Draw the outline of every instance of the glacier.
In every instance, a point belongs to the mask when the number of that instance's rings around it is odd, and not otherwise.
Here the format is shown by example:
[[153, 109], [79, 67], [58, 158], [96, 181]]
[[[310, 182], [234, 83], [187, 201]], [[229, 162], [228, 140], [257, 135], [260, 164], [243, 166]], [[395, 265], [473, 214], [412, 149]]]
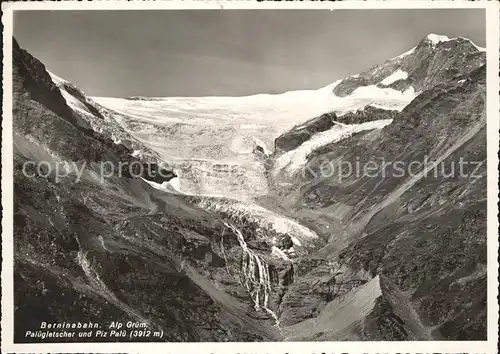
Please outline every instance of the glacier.
[[[346, 97], [335, 96], [333, 89], [343, 80], [338, 80], [327, 86], [314, 90], [291, 91], [280, 94], [261, 94], [238, 97], [160, 97], [137, 99], [94, 97], [90, 98], [106, 109], [124, 129], [149, 148], [159, 153], [161, 157], [172, 165], [178, 177], [175, 188], [164, 186], [167, 190], [192, 195], [223, 197], [244, 201], [267, 194], [268, 187], [261, 161], [257, 160], [254, 152], [259, 146], [266, 156], [270, 156], [274, 149], [274, 138], [313, 117], [328, 112], [335, 112], [339, 116], [373, 105], [379, 108], [401, 110], [418, 95], [412, 87], [402, 92], [387, 87], [381, 88], [374, 85], [359, 87]], [[337, 138], [334, 130], [325, 135], [320, 135], [296, 152], [280, 158], [278, 165], [289, 164], [292, 171], [302, 164], [303, 160], [311, 150]], [[341, 136], [346, 136], [360, 129], [369, 129], [375, 123], [356, 127], [338, 129]], [[67, 100], [69, 105], [78, 108], [73, 100]], [[285, 163], [290, 158], [298, 159], [293, 163]]]

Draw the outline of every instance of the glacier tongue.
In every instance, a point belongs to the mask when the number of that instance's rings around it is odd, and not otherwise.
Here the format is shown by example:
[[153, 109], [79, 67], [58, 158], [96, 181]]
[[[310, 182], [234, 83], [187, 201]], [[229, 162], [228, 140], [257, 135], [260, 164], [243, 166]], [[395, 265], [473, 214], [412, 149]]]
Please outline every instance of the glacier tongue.
[[[255, 204], [246, 203], [238, 201], [218, 198], [203, 198], [196, 204], [201, 208], [205, 210], [228, 216], [233, 221], [244, 224], [249, 223], [255, 223], [259, 226], [258, 233], [262, 233], [263, 237], [272, 238], [269, 236], [289, 235], [296, 248], [300, 249], [305, 248], [318, 239], [318, 235], [314, 231], [287, 217], [279, 214]], [[275, 236], [270, 240], [274, 243], [277, 240]]]
[[175, 189], [184, 194], [211, 197], [224, 197], [242, 201], [249, 201], [256, 196], [266, 195], [268, 192], [268, 183], [265, 177], [263, 164], [253, 161], [249, 161], [242, 159], [238, 161], [222, 161], [198, 159], [187, 159], [181, 162], [172, 164], [179, 178]]

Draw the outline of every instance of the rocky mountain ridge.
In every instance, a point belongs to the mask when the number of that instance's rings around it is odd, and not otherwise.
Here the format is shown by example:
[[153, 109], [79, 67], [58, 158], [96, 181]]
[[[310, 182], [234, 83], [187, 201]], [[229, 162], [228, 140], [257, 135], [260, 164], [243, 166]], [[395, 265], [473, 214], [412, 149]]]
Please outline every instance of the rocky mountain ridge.
[[360, 87], [374, 85], [380, 88], [391, 88], [402, 92], [407, 90], [411, 87], [415, 92], [421, 92], [443, 82], [450, 80], [452, 77], [470, 72], [483, 64], [486, 59], [486, 53], [484, 49], [477, 46], [468, 39], [459, 37], [453, 39], [440, 35], [431, 34], [426, 37], [415, 47], [409, 51], [387, 61], [380, 65], [375, 66], [361, 73], [342, 80], [333, 90], [336, 95], [341, 96], [349, 95], [356, 89]]
[[[382, 128], [362, 131], [335, 142], [319, 146], [307, 155], [302, 169], [295, 172], [277, 170], [274, 174], [274, 195], [262, 203], [277, 203], [305, 225], [311, 227], [327, 243], [315, 257], [321, 259], [328, 259], [341, 269], [341, 283], [350, 283], [350, 289], [357, 288], [368, 279], [383, 276], [398, 287], [432, 338], [445, 339], [485, 338], [486, 310], [486, 204], [486, 118], [485, 113], [486, 71], [484, 63], [476, 63], [452, 69], [463, 72], [424, 91]], [[299, 278], [286, 295], [295, 303], [314, 287], [313, 272], [324, 275], [313, 267], [310, 275]], [[345, 166], [363, 166], [375, 162], [374, 173], [347, 173], [341, 169], [340, 161]], [[328, 311], [324, 295], [308, 307], [319, 319]], [[310, 315], [297, 316], [296, 310], [292, 323], [301, 322]], [[398, 174], [398, 164], [406, 169], [406, 173]], [[413, 164], [418, 167], [411, 172], [407, 168]], [[424, 49], [429, 45], [427, 40], [423, 42]], [[460, 161], [467, 162], [459, 169]], [[331, 166], [326, 172], [321, 168]], [[448, 73], [450, 67], [442, 67]], [[471, 65], [477, 66], [470, 72]]]

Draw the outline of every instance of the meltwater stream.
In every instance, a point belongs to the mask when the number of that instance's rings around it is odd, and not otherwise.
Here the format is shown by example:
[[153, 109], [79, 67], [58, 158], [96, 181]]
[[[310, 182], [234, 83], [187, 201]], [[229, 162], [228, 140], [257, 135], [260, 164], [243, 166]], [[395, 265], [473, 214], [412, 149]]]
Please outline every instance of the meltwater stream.
[[279, 320], [276, 313], [269, 308], [269, 297], [272, 289], [269, 269], [269, 265], [262, 258], [249, 248], [240, 230], [230, 223], [223, 223], [236, 234], [239, 243], [243, 251], [243, 262], [241, 267], [241, 271], [243, 282], [253, 301], [255, 310], [259, 311], [261, 308], [271, 315], [275, 321], [276, 326], [279, 326]]

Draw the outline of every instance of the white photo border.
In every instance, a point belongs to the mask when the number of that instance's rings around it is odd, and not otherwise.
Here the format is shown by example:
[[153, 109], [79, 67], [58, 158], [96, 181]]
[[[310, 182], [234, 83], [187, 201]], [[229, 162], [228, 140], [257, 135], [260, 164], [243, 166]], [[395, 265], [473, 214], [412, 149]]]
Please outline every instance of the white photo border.
[[[2, 292], [1, 347], [4, 352], [21, 353], [43, 352], [48, 353], [110, 353], [123, 352], [150, 353], [161, 352], [191, 354], [214, 353], [288, 353], [292, 354], [323, 353], [480, 353], [497, 354], [498, 338], [498, 216], [498, 190], [499, 108], [499, 25], [499, 3], [495, 1], [370, 1], [345, 1], [341, 2], [319, 1], [208, 1], [193, 1], [171, 0], [167, 1], [104, 1], [82, 2], [73, 1], [11, 2], [2, 3], [3, 18], [3, 97], [2, 142]], [[488, 306], [487, 341], [349, 342], [278, 342], [184, 343], [133, 343], [127, 342], [105, 343], [50, 343], [22, 344], [14, 343], [13, 288], [13, 177], [12, 114], [12, 58], [13, 12], [25, 10], [138, 10], [221, 9], [225, 10], [238, 9], [310, 9], [325, 10], [354, 9], [361, 10], [372, 9], [472, 9], [482, 8], [486, 11], [487, 85], [487, 219], [488, 291], [487, 302]]]

